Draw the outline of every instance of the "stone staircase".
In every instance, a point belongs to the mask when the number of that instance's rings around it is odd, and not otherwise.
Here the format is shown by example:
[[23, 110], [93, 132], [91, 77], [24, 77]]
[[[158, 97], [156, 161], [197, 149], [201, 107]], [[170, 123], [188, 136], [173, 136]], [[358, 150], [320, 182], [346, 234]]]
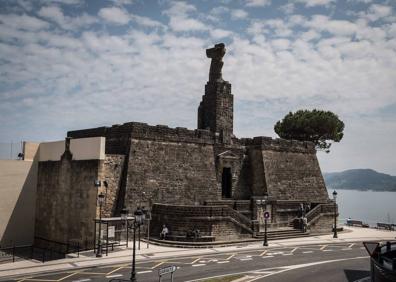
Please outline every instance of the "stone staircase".
[[[267, 230], [267, 236], [268, 240], [274, 240], [287, 239], [305, 237], [309, 236], [311, 235], [307, 232], [304, 233], [304, 232], [298, 229], [295, 229], [291, 227], [283, 227], [285, 228], [271, 229]], [[254, 238], [260, 238], [264, 239], [264, 233], [265, 232], [261, 231], [254, 235]]]

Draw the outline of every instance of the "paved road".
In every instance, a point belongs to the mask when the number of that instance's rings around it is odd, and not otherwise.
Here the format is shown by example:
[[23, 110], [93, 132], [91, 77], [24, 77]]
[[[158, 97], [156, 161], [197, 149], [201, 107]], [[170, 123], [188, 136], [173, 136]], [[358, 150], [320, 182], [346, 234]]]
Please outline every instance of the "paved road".
[[[318, 281], [322, 282], [329, 281], [356, 281], [369, 275], [369, 259], [361, 243], [341, 243], [343, 244], [312, 245], [293, 247], [271, 247], [266, 249], [248, 250], [241, 249], [241, 251], [189, 257], [174, 258], [163, 260], [145, 260], [137, 263], [137, 274], [139, 282], [145, 282], [158, 281], [158, 270], [164, 267], [174, 265], [178, 268], [174, 275], [174, 281], [205, 281], [201, 279], [229, 275], [245, 276], [247, 281]], [[115, 278], [130, 279], [130, 264], [119, 264], [115, 265], [91, 268], [47, 274], [28, 276], [12, 280], [21, 282], [37, 281], [48, 282], [63, 281], [84, 282], [107, 281]], [[171, 281], [168, 274], [163, 281]]]

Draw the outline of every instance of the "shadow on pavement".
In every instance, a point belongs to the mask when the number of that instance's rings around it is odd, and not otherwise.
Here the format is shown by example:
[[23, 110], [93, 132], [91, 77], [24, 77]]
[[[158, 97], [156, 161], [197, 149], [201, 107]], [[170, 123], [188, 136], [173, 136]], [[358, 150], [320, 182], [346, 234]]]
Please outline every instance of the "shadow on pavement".
[[370, 276], [370, 271], [357, 270], [345, 269], [344, 271], [348, 282], [353, 282], [360, 279], [365, 278], [369, 276]]

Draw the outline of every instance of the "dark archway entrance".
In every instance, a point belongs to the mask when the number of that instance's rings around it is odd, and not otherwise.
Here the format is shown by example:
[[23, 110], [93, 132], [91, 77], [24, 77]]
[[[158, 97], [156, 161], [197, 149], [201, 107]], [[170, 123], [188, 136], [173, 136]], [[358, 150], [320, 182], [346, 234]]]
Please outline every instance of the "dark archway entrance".
[[232, 192], [232, 179], [231, 168], [227, 168], [225, 167], [223, 168], [222, 177], [222, 198], [231, 198]]

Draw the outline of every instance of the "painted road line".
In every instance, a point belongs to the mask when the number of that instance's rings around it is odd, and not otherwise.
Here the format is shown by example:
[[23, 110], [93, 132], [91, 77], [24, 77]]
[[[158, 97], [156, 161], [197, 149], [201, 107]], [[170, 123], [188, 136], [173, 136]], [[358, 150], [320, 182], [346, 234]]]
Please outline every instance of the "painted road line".
[[200, 258], [202, 257], [200, 257], [196, 259], [189, 264], [193, 264], [202, 259]]
[[78, 271], [76, 272], [75, 272], [66, 276], [61, 278], [62, 279], [56, 280], [58, 281], [62, 281], [66, 279], [79, 273]]
[[289, 252], [292, 253], [293, 253], [299, 248], [298, 247], [294, 248], [294, 249]]
[[320, 249], [320, 250], [324, 250], [328, 245], [323, 245]]
[[225, 260], [229, 260], [235, 256], [237, 254], [232, 254], [232, 255], [225, 259]]
[[308, 253], [313, 253], [313, 251], [305, 251], [301, 253], [307, 254]]
[[229, 263], [229, 261], [219, 261], [216, 263], [220, 264]]
[[109, 275], [105, 277], [107, 278], [114, 278], [123, 276], [123, 274], [113, 274], [115, 275]]
[[122, 269], [123, 268], [125, 267], [123, 266], [121, 266], [107, 273], [106, 275], [110, 275], [115, 272]]
[[267, 250], [263, 251], [260, 255], [260, 256], [264, 256], [267, 252]]
[[165, 261], [161, 262], [157, 264], [150, 268], [153, 269], [154, 269], [159, 266], [165, 263]]
[[192, 267], [195, 267], [204, 266], [207, 264], [193, 264]]
[[248, 258], [249, 258], [253, 257], [250, 255], [245, 256]]
[[263, 258], [273, 258], [275, 256], [269, 255], [265, 256], [261, 257]]
[[334, 250], [323, 250], [323, 252], [332, 252]]
[[151, 270], [145, 270], [147, 271], [142, 271], [136, 273], [139, 274], [150, 273], [153, 271]]
[[252, 258], [241, 258], [240, 261], [248, 261], [252, 260]]
[[289, 256], [294, 255], [292, 253], [290, 254], [281, 254], [284, 256]]
[[348, 248], [352, 248], [355, 244], [356, 243], [351, 243], [348, 247]]
[[352, 249], [348, 247], [349, 248], [344, 248], [340, 250], [346, 251], [348, 251], [352, 250]]
[[87, 282], [92, 280], [88, 278], [86, 279], [74, 280], [71, 282]]
[[[259, 269], [240, 272], [234, 272], [221, 275], [214, 276], [201, 278], [185, 281], [186, 282], [196, 282], [201, 281], [205, 279], [207, 280], [217, 278], [233, 275], [245, 274], [248, 275], [253, 272], [259, 272], [268, 271], [269, 273], [264, 275], [257, 279], [256, 280], [273, 275], [274, 275], [287, 271], [308, 267], [324, 264], [343, 261], [357, 260], [362, 259], [366, 259], [370, 257], [368, 256], [363, 256], [361, 257], [357, 257], [338, 259], [323, 261], [308, 263], [301, 264], [297, 265], [290, 265], [273, 268]], [[252, 281], [254, 280], [249, 280]]]

